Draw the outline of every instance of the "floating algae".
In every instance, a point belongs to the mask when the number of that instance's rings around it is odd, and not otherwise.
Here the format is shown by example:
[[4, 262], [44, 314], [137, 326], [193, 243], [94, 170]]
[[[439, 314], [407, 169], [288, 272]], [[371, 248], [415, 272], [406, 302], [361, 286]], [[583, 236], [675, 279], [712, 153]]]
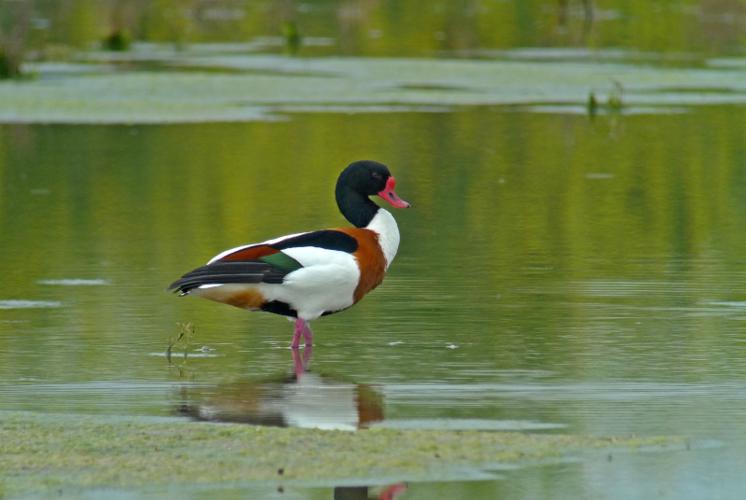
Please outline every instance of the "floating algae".
[[0, 414], [0, 440], [3, 452], [0, 456], [0, 481], [6, 494], [19, 494], [63, 489], [152, 487], [177, 484], [181, 487], [276, 480], [278, 470], [283, 469], [283, 482], [309, 483], [332, 482], [348, 478], [397, 476], [411, 480], [429, 480], [456, 470], [466, 478], [477, 474], [484, 468], [563, 458], [590, 450], [684, 447], [684, 440], [671, 437], [596, 437], [472, 431], [442, 431], [375, 429], [357, 432], [286, 429], [230, 424], [193, 423], [171, 418], [131, 418], [9, 412]]
[[[370, 105], [376, 110], [411, 111], [441, 107], [477, 105], [573, 105], [585, 108], [589, 89], [613, 103], [621, 85], [624, 89], [624, 107], [664, 107], [715, 104], [746, 104], [746, 69], [713, 67], [659, 68], [630, 64], [563, 61], [529, 62], [510, 60], [477, 60], [335, 57], [302, 59], [262, 55], [208, 55], [202, 53], [170, 55], [155, 51], [151, 61], [143, 60], [143, 53], [132, 55], [134, 63], [147, 64], [140, 72], [111, 72], [110, 60], [104, 58], [90, 65], [91, 72], [72, 71], [60, 74], [59, 64], [30, 66], [40, 77], [31, 82], [0, 82], [0, 122], [51, 123], [152, 123], [278, 120], [287, 108], [295, 112], [316, 111], [321, 107], [354, 109]], [[56, 78], [46, 78], [52, 67], [58, 74]]]

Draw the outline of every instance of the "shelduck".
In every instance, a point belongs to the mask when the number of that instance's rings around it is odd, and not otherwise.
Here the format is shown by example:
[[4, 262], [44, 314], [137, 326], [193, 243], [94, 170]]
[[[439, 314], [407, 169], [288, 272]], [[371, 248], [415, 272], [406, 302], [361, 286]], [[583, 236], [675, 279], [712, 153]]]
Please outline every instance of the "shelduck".
[[309, 322], [322, 316], [344, 310], [358, 302], [369, 292], [381, 283], [398, 250], [400, 235], [395, 219], [389, 212], [375, 204], [369, 197], [377, 194], [395, 208], [408, 208], [410, 204], [398, 197], [394, 190], [396, 182], [386, 166], [374, 161], [365, 160], [351, 163], [338, 177], [335, 193], [340, 213], [355, 226], [292, 234], [227, 250], [215, 256], [206, 264], [184, 275], [168, 287], [181, 295], [195, 295], [248, 310], [270, 312], [296, 319], [291, 348], [299, 348], [301, 335], [308, 346], [314, 342]]

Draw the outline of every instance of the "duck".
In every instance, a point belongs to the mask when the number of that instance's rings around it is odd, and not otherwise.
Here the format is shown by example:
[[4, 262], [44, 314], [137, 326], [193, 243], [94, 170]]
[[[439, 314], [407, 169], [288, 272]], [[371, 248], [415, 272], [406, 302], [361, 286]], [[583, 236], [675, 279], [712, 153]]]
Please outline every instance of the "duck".
[[350, 163], [338, 176], [334, 195], [340, 212], [352, 226], [296, 233], [229, 249], [217, 254], [205, 264], [185, 274], [167, 288], [181, 296], [196, 296], [251, 311], [263, 311], [288, 317], [295, 324], [290, 348], [298, 350], [302, 336], [307, 347], [314, 343], [310, 322], [324, 316], [342, 311], [354, 305], [382, 282], [397, 253], [400, 241], [399, 229], [393, 215], [369, 198], [376, 195], [395, 208], [408, 208], [412, 205], [395, 193], [396, 181], [386, 165], [373, 160], [361, 160]]

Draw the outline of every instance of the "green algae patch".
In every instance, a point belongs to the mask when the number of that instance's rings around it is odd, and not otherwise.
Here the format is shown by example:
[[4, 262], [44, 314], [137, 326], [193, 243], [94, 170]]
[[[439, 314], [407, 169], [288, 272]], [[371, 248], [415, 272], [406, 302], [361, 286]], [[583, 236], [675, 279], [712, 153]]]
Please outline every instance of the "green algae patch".
[[[281, 120], [286, 112], [322, 111], [365, 112], [370, 109], [414, 112], [439, 107], [556, 104], [585, 105], [590, 91], [604, 103], [610, 100], [619, 87], [624, 89], [624, 114], [644, 106], [649, 112], [659, 107], [746, 103], [746, 70], [738, 68], [657, 68], [645, 65], [567, 61], [529, 62], [510, 60], [474, 60], [336, 57], [320, 58], [291, 58], [265, 55], [213, 54], [192, 51], [166, 52], [152, 47], [149, 52], [88, 54], [83, 64], [39, 63], [28, 67], [40, 77], [28, 82], [0, 82], [0, 123], [172, 123]], [[117, 70], [114, 62], [141, 65], [138, 71]]]
[[485, 468], [564, 458], [592, 450], [680, 447], [684, 440], [672, 437], [598, 437], [471, 431], [443, 431], [376, 429], [357, 432], [291, 429], [191, 422], [174, 419], [121, 418], [12, 412], [0, 414], [0, 490], [7, 494], [21, 494], [63, 489], [114, 488], [137, 488], [173, 485], [181, 487], [274, 481], [281, 478], [283, 482], [320, 482], [352, 478], [398, 477], [409, 480], [423, 480], [441, 477], [453, 470], [478, 472]]

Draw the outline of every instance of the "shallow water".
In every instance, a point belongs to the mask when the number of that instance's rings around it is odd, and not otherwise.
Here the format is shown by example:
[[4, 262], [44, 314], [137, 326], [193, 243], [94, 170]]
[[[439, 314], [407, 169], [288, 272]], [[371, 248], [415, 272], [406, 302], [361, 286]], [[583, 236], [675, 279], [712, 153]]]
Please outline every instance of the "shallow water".
[[[127, 415], [172, 415], [276, 424], [346, 428], [375, 426], [498, 429], [599, 434], [680, 434], [692, 438], [694, 450], [607, 458], [488, 474], [479, 481], [413, 484], [402, 498], [431, 498], [436, 490], [463, 497], [574, 498], [585, 490], [593, 498], [642, 498], [660, 490], [676, 498], [738, 498], [744, 486], [746, 386], [745, 326], [746, 226], [746, 108], [731, 105], [688, 108], [681, 114], [585, 116], [486, 106], [440, 113], [294, 114], [287, 121], [232, 124], [125, 126], [0, 125], [0, 255], [5, 283], [0, 298], [0, 409]], [[399, 194], [415, 207], [395, 213], [403, 236], [400, 252], [384, 284], [352, 310], [313, 322], [317, 342], [301, 378], [287, 345], [293, 329], [284, 319], [165, 293], [170, 281], [227, 247], [296, 231], [344, 224], [331, 195], [339, 168], [358, 158], [374, 158], [388, 163], [397, 177]], [[164, 352], [178, 332], [177, 322], [195, 325], [186, 360], [177, 344], [169, 364]], [[296, 490], [302, 498], [328, 498], [330, 488]], [[407, 478], [368, 478], [375, 485], [394, 484]]]

